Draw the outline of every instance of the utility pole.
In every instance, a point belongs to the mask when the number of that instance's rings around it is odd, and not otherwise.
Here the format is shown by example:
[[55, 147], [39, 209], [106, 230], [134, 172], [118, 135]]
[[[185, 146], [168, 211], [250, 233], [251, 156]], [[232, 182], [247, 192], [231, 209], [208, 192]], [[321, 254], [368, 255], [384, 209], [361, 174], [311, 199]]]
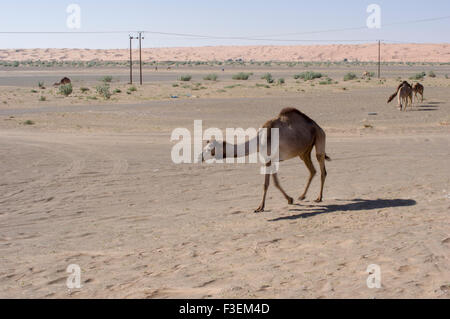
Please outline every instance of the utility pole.
[[144, 38], [142, 36], [142, 32], [139, 32], [139, 46], [140, 62], [140, 85], [144, 84], [143, 83], [142, 66], [142, 41]]
[[379, 40], [378, 43], [378, 77], [380, 80], [381, 76], [381, 40]]
[[137, 38], [131, 35], [129, 36], [130, 44], [130, 84], [133, 84], [133, 67], [132, 50], [132, 40]]

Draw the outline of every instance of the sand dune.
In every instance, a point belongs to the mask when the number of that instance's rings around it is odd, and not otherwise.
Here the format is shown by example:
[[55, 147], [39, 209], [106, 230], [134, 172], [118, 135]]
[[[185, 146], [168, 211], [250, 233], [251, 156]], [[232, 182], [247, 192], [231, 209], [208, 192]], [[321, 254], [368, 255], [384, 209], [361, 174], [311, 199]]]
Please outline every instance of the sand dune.
[[[335, 44], [336, 45], [284, 46], [233, 46], [158, 48], [144, 49], [143, 54], [144, 61], [204, 61], [236, 59], [263, 61], [342, 61], [346, 58], [350, 61], [378, 61], [378, 44], [345, 45]], [[9, 49], [0, 51], [0, 60], [8, 60], [13, 61], [28, 60], [87, 61], [93, 60], [114, 61], [128, 61], [129, 54], [127, 49], [105, 50], [75, 49]], [[382, 44], [382, 60], [386, 62], [435, 62], [446, 63], [450, 62], [450, 44]]]

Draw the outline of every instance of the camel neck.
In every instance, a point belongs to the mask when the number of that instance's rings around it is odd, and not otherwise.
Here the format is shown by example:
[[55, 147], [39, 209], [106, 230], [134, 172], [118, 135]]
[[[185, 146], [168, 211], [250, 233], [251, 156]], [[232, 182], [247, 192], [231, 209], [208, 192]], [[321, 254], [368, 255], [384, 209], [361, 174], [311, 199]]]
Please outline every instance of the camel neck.
[[[258, 152], [259, 146], [258, 139], [259, 141], [258, 137], [256, 137], [244, 143], [238, 144], [233, 144], [224, 142], [223, 145], [223, 157], [226, 158], [237, 158], [247, 156], [256, 152]], [[230, 150], [232, 151], [230, 154]]]

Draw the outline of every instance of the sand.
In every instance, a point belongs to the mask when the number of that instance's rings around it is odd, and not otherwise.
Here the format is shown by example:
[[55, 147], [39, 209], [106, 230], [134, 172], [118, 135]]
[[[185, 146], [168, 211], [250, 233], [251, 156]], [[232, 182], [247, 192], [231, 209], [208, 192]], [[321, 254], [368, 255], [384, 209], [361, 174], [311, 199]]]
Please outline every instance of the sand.
[[[449, 187], [450, 91], [447, 79], [441, 78], [426, 80], [425, 101], [407, 112], [399, 112], [393, 104], [385, 104], [397, 82], [388, 78], [387, 84], [355, 82], [325, 86], [296, 83], [291, 78], [286, 85], [301, 89], [287, 92], [279, 88], [259, 88], [252, 94], [241, 88], [232, 96], [216, 96], [150, 101], [122, 100], [92, 104], [72, 104], [56, 98], [50, 105], [13, 101], [0, 107], [0, 298], [350, 298], [450, 298], [450, 191]], [[280, 193], [271, 184], [264, 214], [253, 214], [261, 199], [263, 179], [257, 165], [176, 165], [172, 163], [170, 135], [174, 128], [183, 127], [193, 130], [193, 120], [202, 119], [205, 127], [258, 127], [288, 105], [297, 107], [317, 121], [327, 132], [327, 152], [334, 161], [327, 163], [328, 172], [323, 203], [313, 203], [319, 191], [319, 177], [314, 180], [306, 201], [288, 205]], [[281, 165], [280, 180], [287, 193], [296, 198], [302, 193], [308, 174], [303, 162], [294, 159]], [[71, 263], [81, 266], [82, 289], [68, 290], [66, 269]], [[366, 268], [372, 264], [380, 265], [382, 278], [380, 289], [368, 289]], [[151, 96], [151, 83], [139, 90]], [[25, 120], [32, 120], [35, 125], [24, 125]]]
[[[222, 61], [230, 59], [236, 60], [241, 59], [249, 61], [342, 61], [346, 58], [350, 61], [378, 61], [378, 44], [362, 44], [352, 45], [343, 44], [339, 45], [309, 45], [287, 46], [224, 46], [202, 47], [150, 48], [143, 49], [143, 61]], [[15, 61], [32, 60], [55, 61], [89, 61], [93, 60], [110, 61], [127, 61], [129, 57], [129, 51], [125, 49], [95, 50], [86, 49], [9, 49], [0, 51], [0, 60]], [[382, 44], [382, 62], [434, 62], [446, 63], [450, 62], [450, 44]]]

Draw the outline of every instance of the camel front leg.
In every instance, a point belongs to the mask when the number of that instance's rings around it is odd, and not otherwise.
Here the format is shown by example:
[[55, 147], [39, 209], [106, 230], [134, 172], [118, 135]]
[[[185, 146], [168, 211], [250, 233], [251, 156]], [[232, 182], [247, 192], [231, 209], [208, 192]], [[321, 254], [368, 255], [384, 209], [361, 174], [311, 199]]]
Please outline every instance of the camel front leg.
[[288, 202], [289, 205], [292, 205], [294, 201], [292, 197], [288, 196], [287, 194], [282, 188], [279, 182], [277, 174], [273, 174], [273, 177], [274, 183], [277, 189], [281, 190], [280, 191]]
[[260, 205], [255, 211], [255, 213], [259, 213], [264, 212], [266, 196], [268, 188], [269, 188], [270, 180], [270, 174], [266, 174], [265, 176], [264, 191], [263, 197], [262, 201]]

